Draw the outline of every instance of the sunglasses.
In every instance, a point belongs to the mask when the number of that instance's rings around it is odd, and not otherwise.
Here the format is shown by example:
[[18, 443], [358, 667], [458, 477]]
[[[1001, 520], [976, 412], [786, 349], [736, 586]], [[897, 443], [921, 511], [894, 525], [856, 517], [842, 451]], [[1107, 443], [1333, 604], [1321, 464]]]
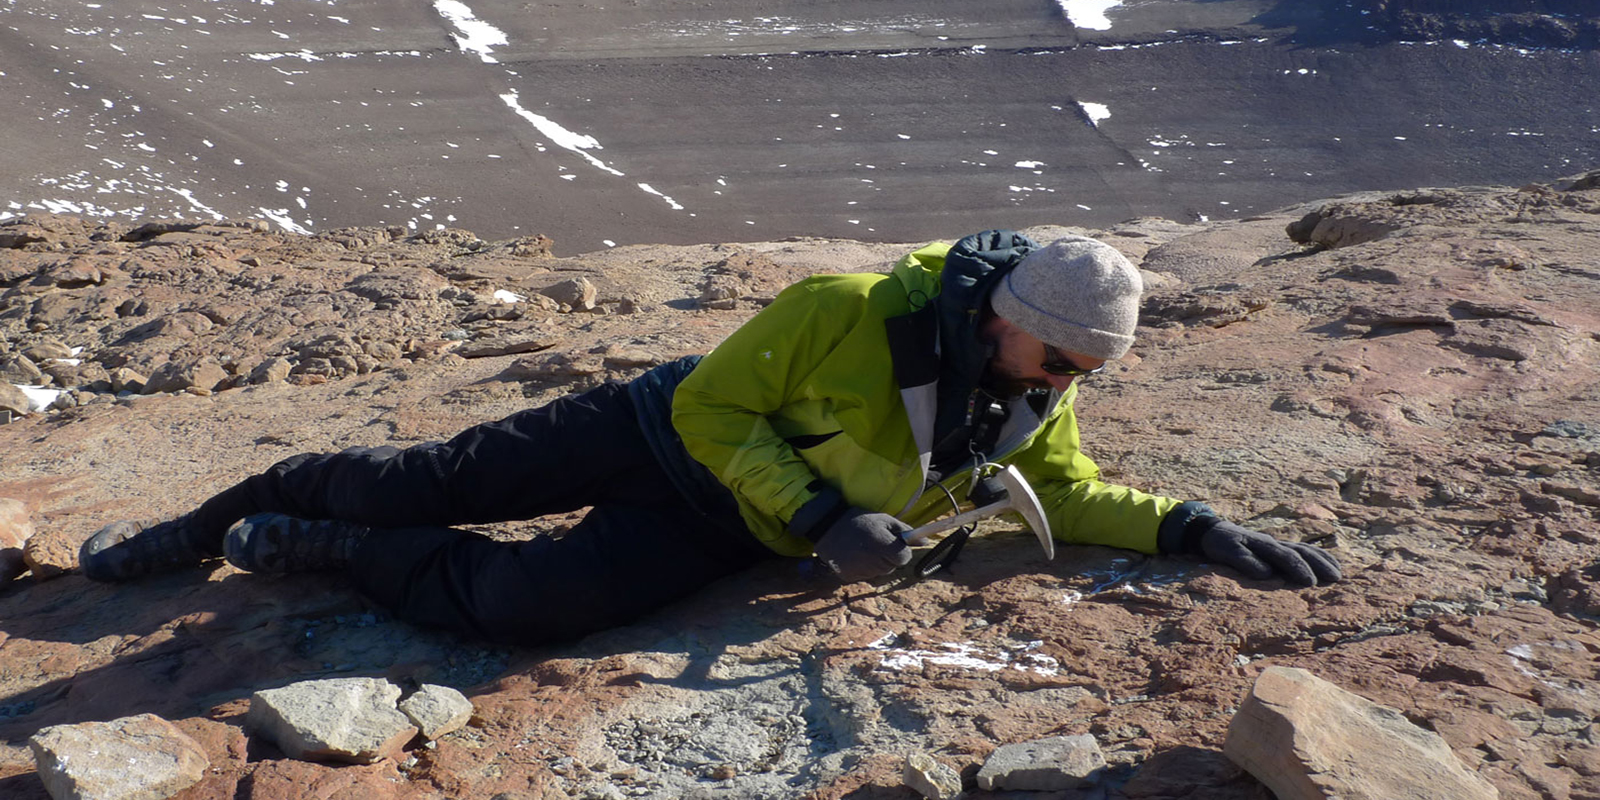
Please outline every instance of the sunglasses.
[[1063, 354], [1051, 345], [1045, 344], [1046, 360], [1040, 365], [1042, 370], [1052, 375], [1067, 377], [1075, 377], [1094, 374], [1102, 372], [1107, 364], [1103, 363], [1093, 369], [1086, 369], [1079, 367], [1066, 358]]

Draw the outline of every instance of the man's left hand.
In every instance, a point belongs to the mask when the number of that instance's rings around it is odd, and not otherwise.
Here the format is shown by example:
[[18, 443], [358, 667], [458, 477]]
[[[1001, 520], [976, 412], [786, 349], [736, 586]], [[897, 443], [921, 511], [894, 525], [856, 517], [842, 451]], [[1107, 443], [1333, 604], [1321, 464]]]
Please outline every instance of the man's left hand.
[[1330, 584], [1342, 578], [1340, 567], [1331, 555], [1319, 547], [1305, 543], [1281, 541], [1269, 535], [1247, 529], [1226, 520], [1211, 517], [1209, 527], [1198, 536], [1198, 549], [1206, 558], [1227, 565], [1254, 579], [1267, 579], [1277, 574], [1295, 586], [1306, 587]]

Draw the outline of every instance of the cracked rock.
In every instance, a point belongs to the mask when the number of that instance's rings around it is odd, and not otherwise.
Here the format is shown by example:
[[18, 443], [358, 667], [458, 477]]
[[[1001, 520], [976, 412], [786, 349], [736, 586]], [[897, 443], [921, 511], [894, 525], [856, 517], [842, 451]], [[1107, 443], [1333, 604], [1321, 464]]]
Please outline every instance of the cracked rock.
[[398, 709], [415, 725], [425, 739], [435, 740], [466, 725], [473, 713], [472, 703], [460, 692], [452, 688], [425, 683], [414, 693], [399, 703]]
[[394, 757], [417, 732], [410, 720], [395, 708], [402, 690], [385, 680], [369, 678], [341, 678], [300, 682], [285, 687], [257, 692], [252, 696], [247, 721], [248, 728], [270, 740], [291, 757], [304, 760], [332, 760], [366, 764]]

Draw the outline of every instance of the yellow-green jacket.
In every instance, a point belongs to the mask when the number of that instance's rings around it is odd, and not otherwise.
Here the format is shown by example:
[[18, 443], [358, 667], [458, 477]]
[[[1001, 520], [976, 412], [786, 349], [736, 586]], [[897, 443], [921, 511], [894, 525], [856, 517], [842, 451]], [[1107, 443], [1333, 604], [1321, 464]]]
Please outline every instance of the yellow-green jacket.
[[[938, 294], [947, 244], [934, 243], [905, 256], [888, 274], [821, 275], [797, 282], [694, 366], [673, 393], [671, 422], [689, 455], [732, 491], [745, 524], [761, 541], [779, 553], [801, 557], [813, 551], [811, 542], [786, 527], [799, 508], [832, 486], [852, 505], [897, 516], [915, 526], [952, 510], [944, 492], [924, 485], [932, 448], [937, 372], [918, 367], [938, 358], [937, 328], [905, 324]], [[1052, 392], [1038, 410], [1023, 397], [1015, 400], [991, 461], [1015, 465], [1027, 478], [1046, 509], [1054, 536], [1063, 542], [1105, 544], [1155, 554], [1161, 521], [1181, 501], [1099, 481], [1099, 468], [1082, 452], [1073, 406], [1077, 384], [1064, 393]], [[964, 503], [971, 465], [943, 481]]]

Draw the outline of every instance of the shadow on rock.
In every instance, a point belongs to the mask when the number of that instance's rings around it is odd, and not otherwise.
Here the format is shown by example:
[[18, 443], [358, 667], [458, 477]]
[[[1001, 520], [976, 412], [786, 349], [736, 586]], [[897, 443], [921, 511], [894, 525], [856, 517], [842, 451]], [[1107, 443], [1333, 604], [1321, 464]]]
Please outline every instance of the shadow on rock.
[[12, 800], [52, 800], [40, 779], [37, 773], [26, 773], [5, 778], [0, 778], [0, 796]]
[[1123, 795], [1131, 800], [1164, 800], [1172, 798], [1225, 797], [1235, 800], [1271, 800], [1273, 794], [1219, 751], [1187, 746], [1178, 746], [1152, 754], [1122, 789]]
[[105, 587], [77, 578], [65, 578], [36, 588], [53, 594], [43, 604], [36, 593], [29, 604], [36, 613], [8, 626], [6, 646], [9, 657], [41, 666], [31, 677], [12, 677], [0, 689], [0, 740], [20, 743], [42, 726], [109, 719], [149, 712], [172, 720], [195, 715], [260, 690], [310, 678], [363, 675], [468, 688], [499, 675], [507, 663], [507, 652], [394, 621], [365, 601], [344, 580], [323, 576], [272, 577], [234, 574], [215, 581], [199, 572], [135, 584]]

